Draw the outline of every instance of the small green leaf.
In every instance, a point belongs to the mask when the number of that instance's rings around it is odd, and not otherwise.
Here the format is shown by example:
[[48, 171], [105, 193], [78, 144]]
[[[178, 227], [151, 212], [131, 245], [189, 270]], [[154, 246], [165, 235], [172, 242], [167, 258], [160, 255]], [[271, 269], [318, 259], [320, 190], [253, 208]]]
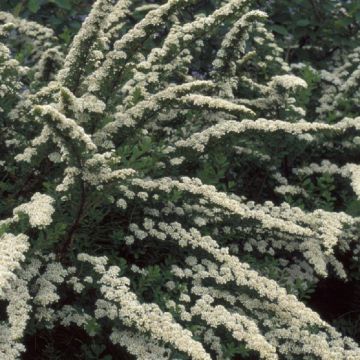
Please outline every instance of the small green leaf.
[[288, 32], [286, 28], [282, 26], [278, 25], [273, 25], [272, 28], [274, 32], [275, 30], [275, 32], [285, 36], [288, 35]]
[[53, 0], [51, 1], [57, 5], [57, 6], [66, 10], [71, 10], [72, 6], [71, 5], [71, 0]]
[[347, 213], [348, 213], [353, 216], [360, 216], [360, 201], [358, 200], [351, 200], [347, 205], [347, 210], [346, 208]]
[[310, 23], [311, 22], [307, 19], [301, 19], [297, 21], [296, 24], [297, 26], [304, 27], [309, 25]]
[[38, 0], [29, 0], [28, 5], [27, 3], [27, 8], [28, 8], [30, 12], [34, 13], [38, 12], [38, 11], [40, 8], [40, 1]]
[[15, 7], [13, 11], [13, 15], [17, 17], [19, 17], [20, 14], [23, 9], [24, 5], [23, 3], [19, 2]]
[[97, 334], [100, 330], [100, 326], [97, 322], [96, 319], [93, 318], [89, 320], [88, 321], [84, 327], [87, 333], [91, 336], [93, 336]]
[[100, 359], [104, 360], [112, 360], [112, 356], [110, 355], [106, 355]]

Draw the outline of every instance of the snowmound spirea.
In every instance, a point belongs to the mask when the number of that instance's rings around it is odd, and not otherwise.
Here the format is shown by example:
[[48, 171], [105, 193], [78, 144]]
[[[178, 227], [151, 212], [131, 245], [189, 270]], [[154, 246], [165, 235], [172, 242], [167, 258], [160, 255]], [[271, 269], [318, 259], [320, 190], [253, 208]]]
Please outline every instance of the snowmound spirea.
[[[360, 117], [356, 116], [360, 74], [359, 48], [333, 59], [327, 70], [310, 69], [319, 79], [315, 118], [308, 117], [305, 99], [310, 87], [300, 71], [307, 65], [289, 66], [269, 27], [266, 14], [256, 8], [256, 1], [234, 0], [222, 1], [202, 9], [198, 0], [170, 0], [150, 5], [143, 1], [97, 0], [68, 49], [61, 45], [50, 29], [0, 11], [0, 102], [1, 140], [0, 307], [4, 307], [4, 318], [0, 318], [0, 360], [20, 359], [26, 348], [26, 340], [45, 332], [55, 337], [58, 327], [77, 327], [99, 344], [108, 342], [138, 359], [230, 359], [239, 353], [245, 359], [290, 359], [360, 360], [360, 346], [350, 338], [344, 336], [303, 303], [303, 296], [322, 278], [332, 275], [347, 280], [349, 271], [342, 262], [345, 254], [355, 261], [359, 247], [359, 217], [341, 209], [341, 201], [326, 194], [328, 208], [317, 206], [309, 181], [319, 176], [331, 176], [331, 189], [341, 186], [348, 200], [358, 201], [360, 194]], [[24, 65], [15, 54], [30, 41], [34, 42]]]

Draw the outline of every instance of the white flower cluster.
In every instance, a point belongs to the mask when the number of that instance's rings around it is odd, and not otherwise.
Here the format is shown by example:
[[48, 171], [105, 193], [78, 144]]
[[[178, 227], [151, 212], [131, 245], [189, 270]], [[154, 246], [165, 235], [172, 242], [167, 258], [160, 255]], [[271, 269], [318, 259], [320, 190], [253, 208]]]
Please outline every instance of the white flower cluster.
[[307, 83], [302, 79], [296, 76], [292, 75], [277, 75], [279, 76], [274, 76], [269, 84], [269, 86], [274, 87], [281, 87], [287, 90], [292, 89], [296, 89], [294, 88], [301, 87], [305, 88], [307, 87]]
[[112, 0], [97, 0], [94, 5], [91, 12], [85, 21], [79, 32], [76, 36], [73, 42], [69, 52], [65, 60], [63, 69], [58, 73], [57, 80], [63, 85], [71, 89], [75, 85], [81, 74], [79, 70], [83, 64], [82, 62], [84, 61], [89, 50], [88, 43], [96, 39], [96, 36], [103, 22], [112, 9]]
[[[130, 282], [128, 278], [118, 277], [120, 269], [115, 266], [111, 266], [108, 270], [104, 272], [100, 280], [100, 289], [105, 299], [113, 303], [118, 306], [118, 316], [126, 326], [135, 326], [137, 330], [144, 333], [149, 332], [152, 338], [157, 341], [162, 341], [170, 344], [177, 349], [187, 354], [193, 359], [206, 360], [211, 358], [205, 351], [200, 343], [192, 339], [192, 333], [188, 330], [183, 329], [180, 325], [173, 320], [171, 314], [162, 312], [160, 308], [155, 304], [141, 304], [137, 299], [136, 295], [129, 290], [129, 286]], [[100, 316], [107, 316], [107, 312]]]
[[127, 330], [121, 331], [116, 329], [111, 332], [110, 339], [114, 344], [118, 344], [125, 347], [129, 352], [131, 354], [135, 356], [139, 360], [165, 360], [169, 359], [170, 354], [171, 350], [161, 346], [154, 341], [147, 338], [136, 333]]
[[14, 16], [10, 13], [2, 11], [0, 11], [0, 24], [4, 24], [8, 27], [4, 29], [7, 36], [10, 37], [9, 30], [15, 30], [18, 41], [31, 42], [33, 46], [34, 57], [38, 60], [44, 52], [51, 47], [53, 47], [56, 41], [53, 30], [49, 28], [43, 26], [35, 22], [22, 19]]
[[215, 306], [211, 306], [211, 303], [215, 300], [209, 295], [205, 295], [195, 303], [191, 310], [192, 314], [200, 316], [203, 319], [212, 327], [216, 327], [222, 325], [229, 329], [235, 339], [246, 342], [248, 348], [257, 352], [260, 354], [260, 358], [265, 359], [278, 359], [275, 348], [269, 343], [264, 338], [260, 333], [255, 323], [250, 320], [245, 316], [238, 314], [233, 314], [220, 305]]
[[300, 122], [293, 124], [288, 122], [277, 120], [258, 119], [254, 120], [243, 120], [239, 122], [228, 120], [212, 126], [201, 132], [196, 133], [186, 140], [178, 140], [175, 145], [180, 148], [185, 147], [189, 147], [199, 152], [204, 152], [205, 149], [211, 138], [219, 139], [230, 133], [241, 133], [253, 131], [257, 131], [266, 133], [281, 132], [279, 131], [292, 134], [301, 134], [313, 131], [330, 129], [333, 128], [329, 125], [321, 123], [314, 123]]
[[0, 299], [3, 294], [4, 289], [8, 288], [11, 282], [11, 280], [15, 278], [14, 271], [20, 267], [20, 262], [25, 260], [25, 252], [29, 249], [28, 237], [23, 234], [15, 235], [8, 233], [6, 233], [0, 237]]
[[108, 152], [101, 154], [97, 153], [91, 158], [87, 160], [84, 165], [84, 169], [82, 177], [85, 181], [93, 185], [98, 186], [102, 184], [114, 181], [118, 181], [130, 177], [136, 173], [136, 171], [132, 169], [126, 169], [112, 170], [110, 164], [115, 160], [112, 152]]
[[[25, 74], [27, 70], [25, 67], [20, 66], [19, 62], [11, 58], [11, 53], [10, 49], [0, 42], [0, 77], [1, 81], [0, 88], [0, 100], [6, 100], [10, 97], [16, 97], [18, 92], [23, 85], [20, 80], [20, 76]], [[4, 111], [0, 106], [0, 113]], [[1, 18], [1, 12], [0, 14], [0, 20]]]
[[29, 317], [30, 307], [27, 302], [30, 298], [26, 281], [18, 278], [12, 282], [11, 287], [6, 290], [4, 296], [0, 295], [0, 299], [6, 299], [9, 303], [6, 309], [8, 317], [7, 322], [3, 322], [0, 325], [0, 359], [18, 359], [25, 348], [21, 342]]
[[83, 128], [77, 125], [73, 119], [68, 118], [59, 112], [53, 107], [49, 105], [41, 105], [34, 107], [34, 113], [39, 116], [46, 120], [55, 133], [60, 131], [62, 137], [67, 135], [74, 141], [78, 141], [84, 144], [87, 150], [91, 151], [97, 149], [96, 145], [92, 141], [90, 136], [86, 134]]
[[45, 194], [35, 193], [32, 197], [30, 202], [20, 205], [13, 210], [14, 217], [17, 218], [19, 213], [25, 213], [29, 218], [29, 224], [33, 227], [43, 228], [51, 224], [52, 220], [52, 216], [55, 211], [53, 206], [54, 202], [53, 198]]

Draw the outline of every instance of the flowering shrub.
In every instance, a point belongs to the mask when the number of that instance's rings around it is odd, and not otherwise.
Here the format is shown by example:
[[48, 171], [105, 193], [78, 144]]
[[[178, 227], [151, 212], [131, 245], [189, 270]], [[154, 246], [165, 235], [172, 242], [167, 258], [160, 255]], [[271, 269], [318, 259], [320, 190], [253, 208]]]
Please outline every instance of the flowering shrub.
[[[272, 359], [360, 359], [360, 348], [354, 340], [343, 335], [303, 303], [321, 278], [331, 275], [346, 280], [350, 275], [343, 259], [356, 265], [359, 248], [359, 212], [349, 210], [345, 204], [359, 204], [360, 188], [358, 93], [359, 73], [359, 47], [334, 53], [324, 71], [302, 63], [289, 65], [269, 28], [266, 15], [247, 0], [218, 1], [204, 9], [194, 0], [168, 0], [161, 4], [132, 1], [97, 0], [70, 47], [65, 50], [50, 29], [0, 11], [0, 106], [2, 126], [1, 158], [0, 285], [0, 359], [16, 359], [26, 353], [26, 344], [35, 336], [54, 336], [60, 327], [76, 328], [96, 345], [82, 348], [84, 359], [111, 359], [102, 346], [114, 346], [122, 358], [153, 359]], [[31, 41], [32, 46], [23, 64], [15, 55]], [[317, 180], [324, 190], [319, 195], [312, 186]]]

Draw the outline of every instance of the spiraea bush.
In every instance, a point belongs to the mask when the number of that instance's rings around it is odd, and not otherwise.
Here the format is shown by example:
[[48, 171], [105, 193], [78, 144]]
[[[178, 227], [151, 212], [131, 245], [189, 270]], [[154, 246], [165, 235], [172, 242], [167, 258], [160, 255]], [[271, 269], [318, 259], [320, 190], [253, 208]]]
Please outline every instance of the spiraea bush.
[[[359, 245], [360, 151], [360, 120], [359, 113], [360, 49], [353, 47], [333, 52], [322, 69], [300, 62], [289, 65], [280, 43], [276, 41], [266, 14], [257, 8], [256, 1], [237, 0], [202, 2], [195, 0], [171, 0], [160, 2], [98, 0], [67, 49], [49, 28], [0, 11], [1, 220], [0, 225], [0, 358], [6, 360], [25, 358], [40, 359], [239, 359], [360, 359], [360, 346], [321, 318], [304, 303], [320, 280], [331, 275], [347, 282], [358, 262]], [[31, 346], [35, 338], [40, 345]]]

